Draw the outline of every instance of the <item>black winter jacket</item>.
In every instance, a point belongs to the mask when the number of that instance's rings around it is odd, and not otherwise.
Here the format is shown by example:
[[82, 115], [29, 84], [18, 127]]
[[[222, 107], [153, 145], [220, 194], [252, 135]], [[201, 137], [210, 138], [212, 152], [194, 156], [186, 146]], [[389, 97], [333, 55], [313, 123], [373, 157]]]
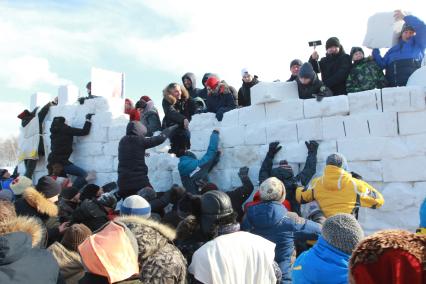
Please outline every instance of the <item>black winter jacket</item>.
[[184, 83], [184, 79], [188, 79], [191, 81], [192, 85], [190, 89], [187, 89], [188, 92], [191, 98], [195, 98], [199, 96], [199, 92], [202, 91], [198, 88], [196, 88], [196, 78], [194, 74], [189, 72], [182, 76], [182, 83]]
[[62, 117], [58, 117], [54, 119], [54, 120], [50, 129], [51, 133], [50, 137], [51, 139], [51, 152], [48, 157], [48, 161], [49, 165], [53, 165], [55, 163], [59, 163], [63, 165], [70, 165], [69, 158], [73, 151], [72, 146], [74, 136], [84, 136], [89, 134], [91, 127], [91, 121], [86, 121], [82, 129], [76, 128], [71, 127], [65, 124], [65, 119]]
[[108, 217], [108, 213], [95, 199], [91, 200], [86, 198], [81, 204], [72, 214], [71, 223], [73, 224], [77, 223], [81, 223], [85, 225], [89, 228], [94, 232], [100, 228], [109, 221]]
[[323, 82], [333, 93], [333, 95], [339, 95], [346, 94], [346, 80], [350, 72], [352, 64], [350, 56], [343, 51], [342, 47], [339, 54], [334, 55], [328, 54], [319, 61], [312, 59], [312, 56], [309, 60], [309, 63], [311, 63], [313, 68], [316, 73], [321, 73]]
[[255, 75], [252, 81], [247, 83], [243, 81], [242, 87], [239, 89], [238, 94], [238, 106], [243, 106], [241, 107], [250, 106], [251, 104], [251, 87], [259, 83], [258, 76]]
[[190, 121], [196, 109], [196, 106], [194, 101], [185, 90], [185, 92], [182, 92], [182, 97], [178, 100], [171, 95], [165, 94], [162, 103], [163, 110], [164, 112], [164, 116], [162, 125], [163, 129], [171, 126], [176, 125], [183, 126], [184, 119], [188, 119]]
[[117, 182], [119, 190], [118, 192], [120, 196], [124, 198], [128, 196], [136, 194], [137, 191], [147, 186], [151, 186], [148, 177], [148, 168], [145, 162], [145, 150], [159, 145], [165, 141], [167, 137], [163, 134], [149, 138], [145, 137], [145, 129], [139, 121], [133, 121], [128, 123], [127, 127], [126, 134], [119, 142], [118, 155], [118, 178]]
[[325, 86], [323, 82], [319, 80], [316, 74], [315, 74], [314, 78], [309, 84], [305, 85], [300, 82], [299, 78], [295, 78], [298, 86], [298, 90], [299, 98], [302, 99], [309, 99], [314, 98], [313, 94], [318, 95], [325, 97], [332, 96], [333, 94], [330, 89], [326, 86]]
[[59, 266], [52, 254], [44, 249], [32, 248], [31, 243], [31, 236], [23, 232], [16, 232], [0, 235], [0, 283], [15, 284], [29, 283], [34, 284], [47, 284], [64, 283], [59, 276]]

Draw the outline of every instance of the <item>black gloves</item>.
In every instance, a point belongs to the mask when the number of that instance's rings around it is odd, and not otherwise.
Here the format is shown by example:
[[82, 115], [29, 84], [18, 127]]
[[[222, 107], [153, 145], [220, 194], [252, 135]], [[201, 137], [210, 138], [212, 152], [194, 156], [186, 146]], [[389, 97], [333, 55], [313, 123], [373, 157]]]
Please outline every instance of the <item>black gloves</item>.
[[316, 154], [319, 146], [318, 142], [317, 142], [313, 140], [309, 141], [305, 141], [305, 144], [308, 150], [308, 153], [311, 153]]
[[272, 157], [276, 155], [276, 153], [277, 153], [281, 150], [282, 146], [279, 146], [279, 142], [271, 142], [269, 145], [268, 155], [272, 156]]
[[219, 134], [219, 130], [217, 129], [215, 129], [211, 132]]
[[222, 111], [218, 111], [216, 114], [216, 117], [218, 121], [222, 121], [224, 113]]
[[178, 125], [174, 125], [172, 126], [171, 126], [165, 129], [161, 132], [161, 135], [167, 137], [165, 138], [169, 137], [172, 132], [179, 127]]
[[91, 120], [91, 119], [94, 114], [95, 113], [88, 113], [87, 115], [86, 113], [86, 118], [87, 120]]
[[78, 101], [80, 105], [84, 104], [84, 102], [86, 98], [85, 97], [82, 97], [78, 98]]
[[361, 180], [363, 179], [362, 176], [354, 172], [350, 172], [353, 178]]
[[249, 169], [248, 167], [242, 167], [239, 169], [238, 176], [241, 178], [239, 179], [244, 179], [248, 177]]

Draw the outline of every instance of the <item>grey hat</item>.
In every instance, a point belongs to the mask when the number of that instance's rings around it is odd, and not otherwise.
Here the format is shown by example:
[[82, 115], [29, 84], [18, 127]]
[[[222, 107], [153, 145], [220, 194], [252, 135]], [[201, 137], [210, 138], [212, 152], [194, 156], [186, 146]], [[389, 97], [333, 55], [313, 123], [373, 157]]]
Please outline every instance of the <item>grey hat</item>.
[[337, 167], [342, 168], [345, 170], [348, 170], [347, 161], [345, 157], [342, 154], [338, 153], [334, 153], [330, 155], [329, 155], [326, 160], [326, 165], [332, 165]]
[[338, 214], [328, 218], [325, 222], [322, 228], [322, 236], [327, 243], [343, 252], [347, 254], [351, 254], [354, 249], [359, 242], [364, 238], [364, 233], [360, 225], [353, 215], [344, 213]]
[[299, 75], [298, 73], [299, 78], [308, 78], [312, 80], [315, 78], [315, 72], [313, 69], [312, 65], [308, 62], [307, 62], [303, 64], [299, 70]]

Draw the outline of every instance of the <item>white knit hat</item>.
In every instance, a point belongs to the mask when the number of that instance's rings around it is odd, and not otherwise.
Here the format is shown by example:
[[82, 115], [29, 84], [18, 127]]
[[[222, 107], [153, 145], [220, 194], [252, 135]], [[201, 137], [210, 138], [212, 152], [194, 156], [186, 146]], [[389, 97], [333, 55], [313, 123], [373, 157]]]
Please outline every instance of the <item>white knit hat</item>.
[[260, 185], [260, 196], [261, 200], [266, 201], [280, 201], [280, 202], [284, 201], [286, 193], [284, 184], [277, 178], [275, 177], [271, 177], [267, 179]]
[[151, 207], [149, 203], [142, 197], [138, 195], [133, 195], [126, 198], [121, 205], [120, 210], [120, 214], [123, 215], [137, 215], [145, 218], [149, 218], [151, 214]]
[[241, 70], [241, 74], [242, 78], [245, 74], [250, 74], [250, 71], [249, 73], [248, 68], [244, 68]]

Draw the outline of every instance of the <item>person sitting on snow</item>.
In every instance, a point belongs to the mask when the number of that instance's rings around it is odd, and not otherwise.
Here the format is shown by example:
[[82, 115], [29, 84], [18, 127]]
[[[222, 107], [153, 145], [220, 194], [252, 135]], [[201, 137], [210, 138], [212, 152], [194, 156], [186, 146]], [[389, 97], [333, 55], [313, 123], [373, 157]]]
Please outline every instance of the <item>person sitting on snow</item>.
[[207, 108], [207, 112], [215, 113], [218, 121], [221, 121], [225, 112], [232, 110], [236, 108], [236, 103], [231, 91], [230, 87], [228, 85], [225, 81], [220, 81], [216, 76], [210, 76], [206, 82], [206, 85], [208, 90], [207, 103], [206, 101]]
[[194, 194], [198, 194], [199, 188], [203, 181], [208, 181], [208, 174], [217, 163], [219, 158], [220, 152], [218, 151], [219, 135], [219, 131], [215, 129], [212, 133], [210, 137], [209, 147], [208, 145], [207, 151], [201, 159], [199, 159], [191, 152], [186, 148], [184, 147], [178, 150], [177, 156], [179, 159], [178, 168], [182, 183], [187, 192]]
[[394, 14], [395, 21], [405, 20], [398, 43], [387, 51], [384, 57], [381, 56], [378, 48], [373, 49], [372, 55], [379, 67], [386, 70], [385, 74], [389, 87], [401, 86], [405, 86], [409, 78], [413, 72], [420, 68], [423, 60], [426, 47], [426, 24], [418, 18], [412, 15], [408, 15], [400, 10], [396, 10]]
[[299, 188], [296, 191], [296, 200], [300, 203], [307, 203], [316, 200], [321, 210], [326, 218], [339, 213], [344, 213], [353, 214], [357, 219], [359, 207], [365, 207], [373, 209], [377, 209], [383, 205], [384, 201], [382, 194], [369, 184], [362, 180], [362, 177], [354, 172], [350, 173], [346, 171], [347, 165], [346, 160], [342, 154], [334, 153], [327, 157], [326, 164], [323, 175], [312, 180], [307, 189]]

